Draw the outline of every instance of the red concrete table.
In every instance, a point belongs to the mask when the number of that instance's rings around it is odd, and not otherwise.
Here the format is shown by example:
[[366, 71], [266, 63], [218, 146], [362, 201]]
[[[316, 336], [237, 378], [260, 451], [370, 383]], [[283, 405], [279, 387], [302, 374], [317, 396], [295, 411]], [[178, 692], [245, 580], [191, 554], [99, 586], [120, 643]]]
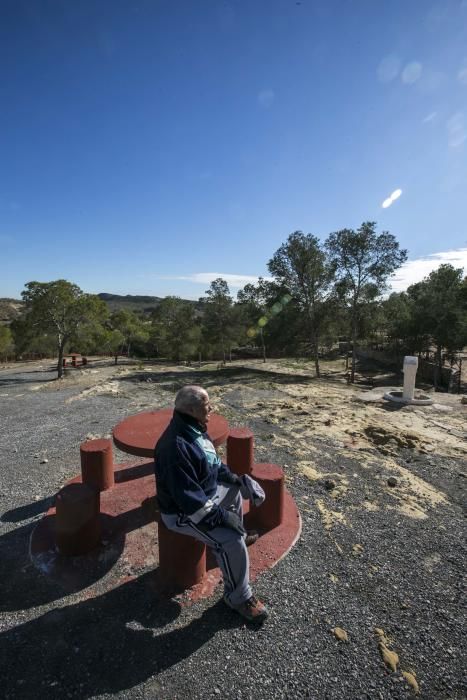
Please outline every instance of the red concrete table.
[[[116, 447], [122, 451], [136, 456], [153, 457], [155, 445], [169, 423], [173, 413], [172, 407], [155, 411], [144, 412], [128, 417], [115, 426], [113, 430], [113, 439]], [[208, 433], [215, 447], [226, 441], [229, 431], [228, 421], [219, 414], [211, 414], [208, 425]]]

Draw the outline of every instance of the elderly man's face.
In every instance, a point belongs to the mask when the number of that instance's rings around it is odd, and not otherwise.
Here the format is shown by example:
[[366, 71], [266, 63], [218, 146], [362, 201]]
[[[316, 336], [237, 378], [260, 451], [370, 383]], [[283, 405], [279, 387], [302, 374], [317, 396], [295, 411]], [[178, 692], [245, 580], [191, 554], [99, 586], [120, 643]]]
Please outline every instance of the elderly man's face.
[[203, 396], [203, 400], [197, 406], [192, 409], [192, 414], [201, 424], [206, 425], [209, 420], [209, 416], [212, 410], [212, 407], [207, 392], [204, 392]]

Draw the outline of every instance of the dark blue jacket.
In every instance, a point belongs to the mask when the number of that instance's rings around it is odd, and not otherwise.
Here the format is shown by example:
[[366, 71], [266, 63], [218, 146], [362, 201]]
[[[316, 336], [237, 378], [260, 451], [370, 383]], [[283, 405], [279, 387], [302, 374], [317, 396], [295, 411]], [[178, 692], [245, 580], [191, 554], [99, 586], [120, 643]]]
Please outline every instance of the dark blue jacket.
[[194, 418], [178, 411], [174, 411], [174, 415], [170, 423], [158, 441], [155, 448], [155, 468], [157, 496], [161, 513], [187, 516], [193, 522], [209, 529], [223, 525], [225, 510], [212, 500], [216, 492], [218, 482], [236, 483], [237, 478], [219, 458], [208, 435]]

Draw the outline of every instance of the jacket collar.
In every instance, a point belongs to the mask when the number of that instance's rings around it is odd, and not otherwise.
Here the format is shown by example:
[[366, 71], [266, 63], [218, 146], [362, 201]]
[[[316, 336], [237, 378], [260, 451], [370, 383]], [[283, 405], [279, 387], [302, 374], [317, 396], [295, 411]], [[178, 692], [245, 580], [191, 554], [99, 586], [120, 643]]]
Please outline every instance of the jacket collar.
[[173, 420], [176, 426], [183, 429], [187, 428], [192, 430], [199, 434], [204, 434], [206, 431], [206, 427], [199, 423], [199, 421], [192, 416], [177, 410], [174, 410], [173, 415]]

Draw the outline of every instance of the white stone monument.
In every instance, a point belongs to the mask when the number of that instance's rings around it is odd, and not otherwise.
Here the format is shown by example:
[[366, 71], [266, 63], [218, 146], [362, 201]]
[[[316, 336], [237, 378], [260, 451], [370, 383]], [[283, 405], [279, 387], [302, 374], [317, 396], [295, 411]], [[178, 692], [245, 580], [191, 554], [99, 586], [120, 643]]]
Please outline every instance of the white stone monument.
[[403, 400], [409, 402], [414, 399], [415, 384], [418, 365], [418, 358], [414, 356], [405, 356], [403, 363], [404, 382], [403, 385]]
[[414, 356], [405, 356], [403, 363], [404, 382], [403, 383], [403, 391], [391, 390], [384, 394], [383, 398], [389, 401], [402, 404], [411, 404], [428, 405], [434, 403], [430, 397], [419, 392], [415, 397], [415, 386], [418, 363], [418, 358]]

